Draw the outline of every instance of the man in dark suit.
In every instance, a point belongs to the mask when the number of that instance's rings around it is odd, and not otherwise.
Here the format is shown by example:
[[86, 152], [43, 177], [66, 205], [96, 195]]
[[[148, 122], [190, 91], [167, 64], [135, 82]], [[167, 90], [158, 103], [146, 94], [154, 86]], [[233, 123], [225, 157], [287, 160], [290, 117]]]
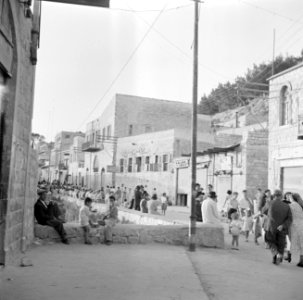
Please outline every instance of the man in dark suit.
[[37, 201], [34, 206], [34, 214], [37, 221], [39, 225], [45, 225], [53, 227], [58, 233], [60, 235], [61, 239], [64, 244], [69, 244], [69, 242], [66, 236], [66, 233], [63, 226], [63, 221], [62, 221], [55, 217], [49, 204], [47, 198], [47, 191], [45, 190], [38, 190], [38, 193], [39, 197]]
[[283, 202], [283, 195], [280, 190], [276, 190], [273, 195], [273, 200], [269, 202], [268, 209], [268, 220], [265, 237], [265, 240], [268, 244], [272, 252], [273, 258], [273, 263], [278, 264], [282, 262], [286, 241], [286, 234], [290, 226], [292, 221], [292, 217], [290, 208], [287, 204]]

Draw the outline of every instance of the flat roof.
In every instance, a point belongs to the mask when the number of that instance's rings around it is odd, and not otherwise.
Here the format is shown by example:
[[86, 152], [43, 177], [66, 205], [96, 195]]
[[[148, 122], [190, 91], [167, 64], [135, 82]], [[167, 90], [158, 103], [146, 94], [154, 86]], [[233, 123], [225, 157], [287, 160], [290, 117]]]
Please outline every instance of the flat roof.
[[273, 79], [288, 73], [289, 72], [294, 71], [294, 70], [299, 68], [303, 66], [303, 62], [301, 63], [300, 63], [292, 67], [287, 69], [272, 76], [267, 79], [269, 81]]

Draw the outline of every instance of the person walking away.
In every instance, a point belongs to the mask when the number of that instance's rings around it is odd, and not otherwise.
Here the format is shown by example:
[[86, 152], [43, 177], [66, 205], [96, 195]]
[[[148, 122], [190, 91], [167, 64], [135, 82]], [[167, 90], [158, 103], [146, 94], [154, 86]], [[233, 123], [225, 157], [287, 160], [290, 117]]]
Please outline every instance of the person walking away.
[[116, 190], [114, 195], [117, 202], [117, 205], [121, 205], [122, 203], [122, 192], [119, 186], [118, 186]]
[[209, 195], [205, 200], [203, 200], [201, 208], [202, 216], [203, 223], [220, 224], [221, 224], [221, 220], [220, 222], [217, 206], [217, 197], [216, 193], [212, 191]]
[[[291, 253], [296, 253], [298, 252], [300, 256], [299, 263], [296, 265], [299, 267], [303, 267], [303, 210], [299, 203], [296, 200], [297, 198], [291, 195], [287, 198], [289, 199], [291, 203], [289, 204], [292, 216], [292, 222], [290, 228], [291, 251]], [[291, 255], [289, 255], [289, 263], [291, 259]]]
[[34, 206], [34, 215], [38, 223], [38, 224], [53, 227], [58, 233], [61, 239], [62, 243], [67, 244], [69, 244], [65, 230], [63, 225], [63, 221], [58, 219], [54, 217], [52, 212], [51, 212], [49, 207], [49, 203], [47, 199], [47, 191], [45, 190], [41, 190], [41, 188], [38, 192], [39, 197], [37, 201]]
[[242, 222], [239, 219], [239, 215], [237, 212], [233, 212], [231, 215], [231, 221], [229, 227], [230, 232], [232, 236], [232, 245], [231, 249], [235, 250], [239, 250], [239, 237], [241, 230], [242, 226]]
[[232, 196], [232, 192], [233, 191], [229, 190], [228, 189], [227, 194], [222, 208], [226, 215], [227, 217], [229, 203]]
[[134, 198], [134, 209], [140, 211], [140, 203], [143, 197], [143, 193], [142, 195], [140, 186], [137, 186], [135, 191]]
[[90, 239], [90, 228], [97, 225], [98, 224], [94, 224], [91, 220], [91, 214], [92, 214], [91, 210], [92, 206], [92, 202], [93, 202], [91, 198], [87, 197], [84, 201], [84, 205], [81, 208], [79, 212], [79, 214], [80, 224], [83, 230], [84, 234], [84, 243], [89, 245], [93, 244], [92, 243]]
[[245, 241], [248, 242], [249, 236], [249, 234], [253, 227], [253, 219], [252, 214], [250, 209], [247, 209], [243, 218], [243, 225], [242, 230], [245, 234]]
[[167, 193], [163, 193], [160, 199], [161, 203], [161, 206], [162, 214], [165, 215], [167, 209], [168, 203], [167, 205], [168, 200], [166, 194]]
[[151, 214], [158, 215], [159, 215], [158, 208], [158, 207], [161, 203], [157, 198], [156, 194], [155, 196], [154, 194], [149, 202], [148, 212]]
[[272, 262], [277, 265], [281, 263], [283, 258], [284, 251], [286, 239], [286, 235], [287, 231], [291, 224], [292, 220], [292, 216], [291, 211], [289, 205], [282, 202], [283, 198], [283, 194], [280, 190], [276, 190], [273, 196], [273, 200], [269, 203], [268, 214], [268, 222], [265, 235], [265, 241], [267, 242], [272, 253]]
[[249, 198], [247, 194], [247, 190], [243, 190], [242, 193], [243, 195], [240, 201], [239, 200], [240, 216], [244, 218], [246, 210], [248, 209], [252, 210], [253, 209], [253, 205], [251, 200]]
[[147, 192], [146, 191], [143, 193], [143, 197], [140, 203], [140, 211], [143, 213], [148, 213], [148, 204], [149, 196]]
[[118, 211], [117, 207], [115, 203], [115, 198], [114, 196], [110, 196], [109, 199], [109, 211], [106, 213], [105, 218], [105, 222], [104, 235], [105, 243], [106, 245], [110, 245], [113, 243], [112, 232], [112, 228], [114, 227], [118, 220]]
[[235, 212], [238, 212], [239, 208], [239, 203], [237, 199], [238, 197], [238, 192], [233, 192], [228, 205], [228, 219], [231, 220], [231, 214]]

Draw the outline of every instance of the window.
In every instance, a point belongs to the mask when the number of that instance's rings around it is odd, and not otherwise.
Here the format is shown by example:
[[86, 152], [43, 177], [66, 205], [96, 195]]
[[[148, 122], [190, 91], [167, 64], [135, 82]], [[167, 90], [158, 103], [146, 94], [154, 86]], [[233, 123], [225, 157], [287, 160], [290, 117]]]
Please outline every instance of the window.
[[128, 172], [132, 172], [132, 158], [129, 158], [128, 161]]
[[129, 125], [128, 131], [128, 135], [132, 135], [133, 133], [133, 125]]
[[120, 163], [119, 164], [120, 168], [118, 169], [120, 169], [120, 173], [123, 173], [124, 171], [124, 159], [122, 159], [124, 158], [120, 159]]
[[285, 192], [290, 191], [294, 193], [299, 193], [301, 196], [303, 193], [303, 187], [302, 183], [303, 175], [302, 177], [303, 172], [303, 168], [302, 166], [300, 167], [286, 167], [281, 169], [281, 188], [283, 192]]
[[239, 150], [236, 152], [236, 167], [238, 167], [238, 168], [242, 167], [242, 152], [243, 151]]
[[159, 162], [159, 158], [158, 155], [155, 155], [155, 161], [153, 171], [159, 171], [159, 164], [158, 166]]
[[102, 143], [104, 141], [106, 134], [106, 130], [105, 126], [102, 130]]
[[163, 171], [168, 171], [168, 155], [166, 154], [164, 155], [163, 156], [163, 160], [162, 158], [163, 166]]
[[65, 134], [65, 139], [69, 139], [70, 137], [70, 135], [68, 133], [66, 136]]
[[141, 172], [142, 161], [142, 157], [136, 157], [136, 170], [137, 172]]
[[107, 138], [111, 137], [111, 125], [108, 125], [107, 128]]
[[290, 95], [290, 91], [288, 86], [283, 86], [280, 93], [280, 126], [286, 125], [290, 123], [291, 115], [291, 106]]
[[150, 171], [150, 158], [151, 157], [147, 156], [145, 158], [145, 171]]

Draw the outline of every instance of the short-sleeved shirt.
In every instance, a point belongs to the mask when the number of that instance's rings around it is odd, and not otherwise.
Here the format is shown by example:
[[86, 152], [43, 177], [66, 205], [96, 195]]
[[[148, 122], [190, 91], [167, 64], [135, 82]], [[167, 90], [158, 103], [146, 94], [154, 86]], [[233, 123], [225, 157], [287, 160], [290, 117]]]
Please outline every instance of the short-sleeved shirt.
[[90, 212], [89, 207], [84, 205], [83, 208], [82, 206], [79, 213], [80, 217], [80, 222], [81, 226], [88, 226], [89, 224]]

